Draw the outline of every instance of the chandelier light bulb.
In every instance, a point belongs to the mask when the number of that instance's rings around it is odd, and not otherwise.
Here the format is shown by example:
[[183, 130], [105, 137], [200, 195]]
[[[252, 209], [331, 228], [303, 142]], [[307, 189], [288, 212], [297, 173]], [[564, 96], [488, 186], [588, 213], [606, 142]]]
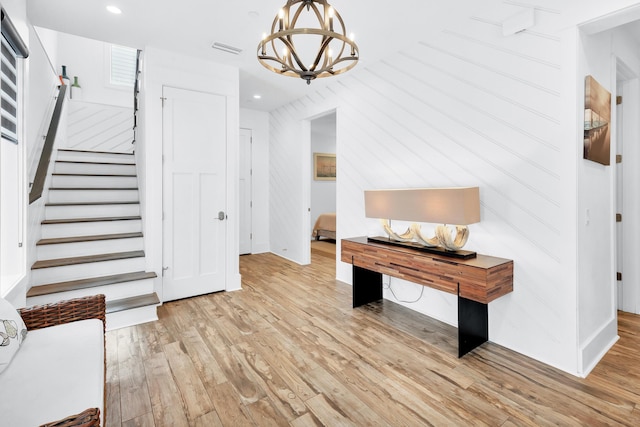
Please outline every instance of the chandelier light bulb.
[[[270, 32], [265, 35], [258, 46], [257, 56], [260, 63], [269, 70], [282, 75], [301, 78], [309, 84], [313, 79], [333, 76], [343, 73], [353, 68], [359, 60], [359, 50], [353, 39], [353, 34], [347, 38], [346, 26], [338, 11], [325, 0], [288, 0], [274, 19]], [[277, 51], [284, 45], [281, 56]]]

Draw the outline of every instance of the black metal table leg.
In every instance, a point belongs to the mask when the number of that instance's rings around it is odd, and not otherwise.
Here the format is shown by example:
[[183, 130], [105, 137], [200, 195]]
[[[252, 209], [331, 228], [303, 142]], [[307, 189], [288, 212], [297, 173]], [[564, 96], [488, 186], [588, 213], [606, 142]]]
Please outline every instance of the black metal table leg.
[[488, 305], [458, 296], [458, 343], [459, 357], [463, 356], [488, 340]]
[[353, 282], [352, 291], [352, 304], [353, 308], [375, 301], [382, 299], [382, 274], [352, 265]]

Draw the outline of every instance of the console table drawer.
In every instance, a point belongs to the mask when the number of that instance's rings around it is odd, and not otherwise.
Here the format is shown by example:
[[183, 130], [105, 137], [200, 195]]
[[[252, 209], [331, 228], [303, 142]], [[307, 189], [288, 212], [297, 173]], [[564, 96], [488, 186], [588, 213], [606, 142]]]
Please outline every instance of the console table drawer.
[[485, 304], [513, 290], [513, 262], [509, 260], [481, 255], [476, 258], [467, 260], [460, 260], [393, 246], [367, 242], [365, 237], [355, 239], [342, 239], [341, 244], [341, 260], [361, 268], [399, 278], [450, 293], [459, 295], [472, 300]]

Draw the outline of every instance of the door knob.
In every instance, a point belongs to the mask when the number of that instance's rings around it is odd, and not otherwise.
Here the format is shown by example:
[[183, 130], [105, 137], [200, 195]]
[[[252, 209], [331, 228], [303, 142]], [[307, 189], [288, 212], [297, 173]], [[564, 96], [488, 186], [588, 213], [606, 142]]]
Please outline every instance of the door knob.
[[226, 215], [224, 211], [220, 211], [218, 214], [218, 215], [217, 219], [221, 221], [225, 220], [226, 219]]

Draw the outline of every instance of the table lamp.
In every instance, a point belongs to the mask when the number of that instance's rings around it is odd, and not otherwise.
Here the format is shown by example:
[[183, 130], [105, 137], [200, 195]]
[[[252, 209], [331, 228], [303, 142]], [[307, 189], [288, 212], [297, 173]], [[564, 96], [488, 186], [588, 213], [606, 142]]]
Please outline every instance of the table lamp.
[[[411, 247], [426, 251], [459, 258], [472, 258], [476, 256], [475, 252], [461, 250], [470, 235], [467, 225], [479, 222], [480, 218], [479, 187], [453, 187], [451, 188], [433, 188], [370, 190], [365, 191], [365, 214], [367, 218], [379, 218], [389, 238], [369, 237], [370, 241]], [[391, 229], [390, 220], [413, 221], [406, 233], [398, 234]], [[418, 222], [433, 223], [437, 224], [434, 237], [425, 237]], [[456, 226], [454, 231], [448, 225]]]

